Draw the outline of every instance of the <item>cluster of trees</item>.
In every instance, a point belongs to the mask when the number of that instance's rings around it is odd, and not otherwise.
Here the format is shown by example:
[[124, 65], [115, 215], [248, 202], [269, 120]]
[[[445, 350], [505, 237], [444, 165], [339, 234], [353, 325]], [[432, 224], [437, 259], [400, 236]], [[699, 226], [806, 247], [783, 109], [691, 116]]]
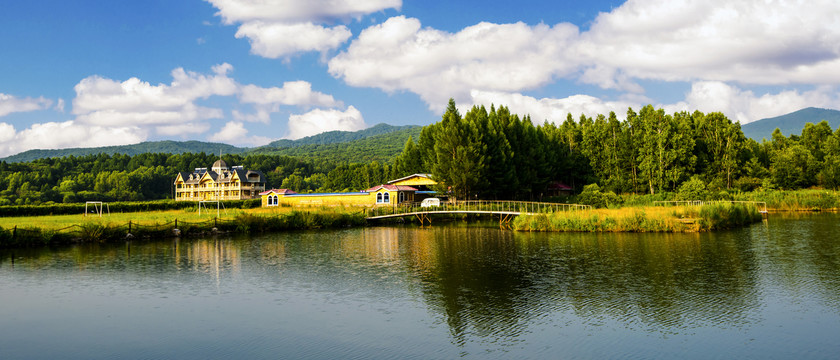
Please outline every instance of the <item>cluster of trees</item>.
[[[234, 154], [222, 156], [226, 163], [264, 172], [269, 187], [287, 188], [299, 192], [358, 191], [415, 173], [432, 173], [443, 185], [439, 189], [463, 199], [538, 199], [547, 194], [546, 189], [553, 182], [563, 182], [580, 191], [587, 184], [599, 184], [599, 191], [619, 193], [643, 193], [750, 190], [761, 188], [797, 189], [817, 186], [834, 189], [840, 188], [840, 131], [833, 131], [827, 122], [806, 125], [800, 135], [785, 136], [777, 129], [770, 139], [759, 143], [744, 136], [739, 125], [720, 113], [682, 112], [669, 114], [648, 104], [637, 112], [628, 108], [625, 121], [619, 121], [615, 113], [593, 117], [581, 116], [576, 122], [570, 114], [562, 123], [533, 124], [529, 116], [519, 117], [504, 106], [474, 107], [462, 116], [451, 99], [441, 121], [422, 128], [416, 142], [409, 136], [401, 153], [394, 158], [362, 163], [337, 161], [335, 157], [305, 158], [271, 154]], [[172, 197], [172, 184], [177, 173], [211, 165], [219, 157], [215, 154], [197, 153], [170, 154], [146, 153], [131, 156], [104, 154], [41, 159], [23, 163], [0, 162], [0, 205], [80, 202], [89, 200], [120, 201], [164, 199]]]
[[[125, 201], [148, 200], [172, 198], [173, 182], [178, 172], [189, 171], [199, 167], [209, 167], [218, 159], [218, 155], [202, 153], [169, 154], [157, 153], [146, 153], [137, 155], [105, 154], [38, 159], [30, 162], [14, 163], [0, 162], [0, 205], [20, 205], [50, 203], [68, 203], [90, 201]], [[391, 167], [388, 163], [351, 164], [322, 161], [310, 161], [288, 156], [253, 154], [243, 155], [235, 154], [222, 156], [229, 165], [242, 165], [247, 169], [261, 170], [266, 176], [269, 187], [283, 186], [300, 192], [323, 191], [345, 191], [365, 189], [384, 182], [391, 177]]]
[[682, 186], [702, 187], [711, 191], [753, 190], [759, 187], [793, 189], [817, 186], [835, 189], [840, 187], [840, 130], [834, 133], [826, 121], [806, 125], [801, 135], [786, 137], [777, 129], [769, 141], [757, 142], [744, 136], [739, 123], [732, 121], [721, 113], [683, 112], [669, 114], [648, 104], [637, 112], [628, 108], [625, 121], [619, 121], [615, 113], [593, 117], [582, 116], [575, 122], [570, 113], [561, 124], [547, 122], [535, 127], [528, 116], [520, 118], [505, 107], [474, 107], [462, 116], [451, 99], [441, 121], [423, 128], [417, 143], [409, 139], [393, 167], [397, 174], [430, 172], [459, 198], [507, 198], [534, 199], [543, 195], [549, 183], [556, 181], [581, 189], [583, 185], [597, 183], [603, 190], [618, 193], [654, 193], [676, 191]]

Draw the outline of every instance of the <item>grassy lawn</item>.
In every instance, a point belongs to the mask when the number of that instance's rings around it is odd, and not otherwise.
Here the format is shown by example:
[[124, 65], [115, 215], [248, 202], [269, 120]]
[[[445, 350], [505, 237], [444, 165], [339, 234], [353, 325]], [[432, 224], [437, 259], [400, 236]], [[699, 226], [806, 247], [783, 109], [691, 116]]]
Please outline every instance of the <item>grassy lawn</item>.
[[[20, 228], [30, 228], [35, 227], [47, 230], [53, 230], [65, 228], [71, 226], [92, 223], [106, 225], [124, 225], [130, 221], [134, 224], [151, 225], [169, 223], [177, 219], [180, 222], [198, 223], [213, 220], [216, 216], [216, 209], [206, 211], [202, 210], [201, 216], [194, 210], [179, 210], [157, 211], [125, 213], [113, 213], [99, 217], [95, 215], [86, 217], [82, 214], [16, 217], [0, 217], [0, 226], [4, 229], [10, 229], [16, 226]], [[339, 212], [343, 209], [303, 208], [277, 207], [270, 208], [238, 209], [220, 210], [220, 219], [231, 220], [244, 213], [259, 216], [269, 216], [287, 214], [294, 211]]]

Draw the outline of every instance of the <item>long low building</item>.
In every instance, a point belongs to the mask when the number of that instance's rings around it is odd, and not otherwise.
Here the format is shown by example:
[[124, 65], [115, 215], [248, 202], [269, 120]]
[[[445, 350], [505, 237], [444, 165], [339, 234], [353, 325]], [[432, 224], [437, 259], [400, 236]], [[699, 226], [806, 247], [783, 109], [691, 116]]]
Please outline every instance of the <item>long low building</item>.
[[376, 186], [361, 192], [333, 193], [321, 193], [299, 194], [287, 189], [273, 189], [260, 193], [262, 200], [262, 206], [267, 207], [282, 205], [293, 206], [392, 206], [404, 203], [410, 203], [415, 201], [416, 188], [410, 186], [386, 184]]

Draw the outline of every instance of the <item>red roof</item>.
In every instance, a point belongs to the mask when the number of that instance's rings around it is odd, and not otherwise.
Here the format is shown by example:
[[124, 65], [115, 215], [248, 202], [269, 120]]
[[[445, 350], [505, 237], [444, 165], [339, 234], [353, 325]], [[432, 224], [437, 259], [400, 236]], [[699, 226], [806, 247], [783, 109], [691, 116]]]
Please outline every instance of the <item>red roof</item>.
[[400, 185], [382, 184], [384, 185], [378, 185], [368, 189], [364, 191], [367, 192], [374, 192], [383, 189], [391, 191], [419, 191], [415, 188], [410, 186]]
[[270, 193], [278, 194], [278, 195], [282, 194], [283, 195], [292, 194], [296, 194], [296, 192], [286, 189], [272, 189], [260, 193], [259, 195], [266, 195]]
[[550, 190], [569, 191], [573, 190], [571, 187], [563, 183], [559, 182], [552, 182], [548, 185], [548, 189]]

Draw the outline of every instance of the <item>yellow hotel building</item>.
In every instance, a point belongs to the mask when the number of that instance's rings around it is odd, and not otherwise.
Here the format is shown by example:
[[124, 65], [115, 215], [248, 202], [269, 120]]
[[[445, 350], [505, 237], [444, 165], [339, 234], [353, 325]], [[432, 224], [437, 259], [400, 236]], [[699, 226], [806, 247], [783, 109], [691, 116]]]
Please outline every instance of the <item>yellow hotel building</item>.
[[229, 200], [255, 199], [265, 190], [266, 178], [260, 171], [246, 170], [241, 166], [234, 166], [229, 168], [223, 160], [217, 160], [209, 170], [205, 168], [196, 168], [194, 172], [180, 172], [175, 178], [175, 201]]

